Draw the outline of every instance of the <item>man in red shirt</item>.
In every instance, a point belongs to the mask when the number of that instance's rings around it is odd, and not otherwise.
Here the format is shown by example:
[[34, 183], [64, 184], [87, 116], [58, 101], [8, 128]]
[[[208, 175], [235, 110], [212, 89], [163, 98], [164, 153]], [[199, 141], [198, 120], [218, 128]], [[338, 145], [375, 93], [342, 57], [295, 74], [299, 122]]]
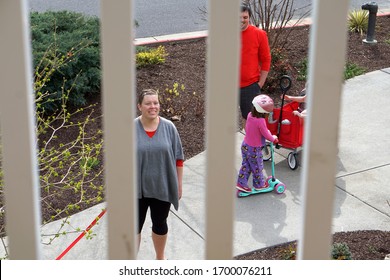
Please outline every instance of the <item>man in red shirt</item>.
[[251, 10], [249, 6], [245, 4], [241, 4], [241, 47], [240, 92], [240, 99], [239, 103], [244, 127], [245, 128], [248, 113], [251, 111], [253, 98], [261, 93], [261, 89], [265, 82], [269, 72], [271, 63], [271, 56], [267, 34], [266, 32], [249, 23], [251, 14]]

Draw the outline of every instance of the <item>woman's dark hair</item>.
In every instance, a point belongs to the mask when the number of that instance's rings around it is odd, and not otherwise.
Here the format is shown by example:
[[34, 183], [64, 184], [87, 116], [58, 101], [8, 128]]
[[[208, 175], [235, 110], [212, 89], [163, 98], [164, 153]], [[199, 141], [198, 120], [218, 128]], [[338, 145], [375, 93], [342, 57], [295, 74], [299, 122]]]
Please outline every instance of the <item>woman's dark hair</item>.
[[241, 2], [241, 12], [246, 12], [246, 10], [251, 18], [251, 16], [252, 14], [251, 9], [249, 5], [247, 3], [243, 2], [242, 4]]
[[252, 106], [252, 108], [251, 113], [253, 117], [258, 118], [267, 118], [269, 114], [270, 113], [261, 113], [256, 110], [254, 106]]

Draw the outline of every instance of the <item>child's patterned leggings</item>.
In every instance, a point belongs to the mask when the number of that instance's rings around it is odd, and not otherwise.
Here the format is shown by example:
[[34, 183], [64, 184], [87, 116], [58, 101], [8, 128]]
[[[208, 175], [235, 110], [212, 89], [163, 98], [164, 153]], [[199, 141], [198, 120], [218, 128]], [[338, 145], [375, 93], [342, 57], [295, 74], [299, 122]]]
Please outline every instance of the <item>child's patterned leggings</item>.
[[237, 185], [244, 187], [248, 187], [248, 180], [252, 172], [253, 182], [253, 187], [257, 188], [261, 188], [265, 185], [265, 181], [263, 173], [263, 158], [262, 154], [261, 147], [252, 147], [243, 142], [241, 146], [242, 161], [242, 165], [239, 171], [237, 182]]

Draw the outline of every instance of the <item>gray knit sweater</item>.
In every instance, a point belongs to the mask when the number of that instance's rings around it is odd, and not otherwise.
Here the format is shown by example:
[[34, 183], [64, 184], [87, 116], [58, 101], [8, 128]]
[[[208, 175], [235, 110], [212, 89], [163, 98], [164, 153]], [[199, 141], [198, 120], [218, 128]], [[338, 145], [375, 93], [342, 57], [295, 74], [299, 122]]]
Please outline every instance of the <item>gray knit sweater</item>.
[[176, 159], [184, 160], [184, 156], [180, 137], [174, 124], [170, 121], [160, 116], [160, 122], [154, 135], [151, 139], [144, 130], [139, 117], [135, 119], [137, 143], [138, 198], [145, 197], [150, 198], [154, 198], [172, 203], [176, 210], [178, 210], [178, 182], [176, 166]]

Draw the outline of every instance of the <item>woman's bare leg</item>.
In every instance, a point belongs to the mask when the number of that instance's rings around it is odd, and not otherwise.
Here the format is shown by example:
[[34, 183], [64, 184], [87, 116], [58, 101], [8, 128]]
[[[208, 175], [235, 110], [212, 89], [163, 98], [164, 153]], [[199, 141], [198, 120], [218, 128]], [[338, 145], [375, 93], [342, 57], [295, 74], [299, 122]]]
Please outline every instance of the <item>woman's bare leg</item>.
[[159, 260], [165, 260], [165, 248], [167, 240], [167, 234], [163, 235], [158, 235], [152, 232], [152, 238], [156, 255], [156, 259]]

